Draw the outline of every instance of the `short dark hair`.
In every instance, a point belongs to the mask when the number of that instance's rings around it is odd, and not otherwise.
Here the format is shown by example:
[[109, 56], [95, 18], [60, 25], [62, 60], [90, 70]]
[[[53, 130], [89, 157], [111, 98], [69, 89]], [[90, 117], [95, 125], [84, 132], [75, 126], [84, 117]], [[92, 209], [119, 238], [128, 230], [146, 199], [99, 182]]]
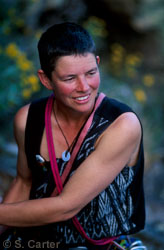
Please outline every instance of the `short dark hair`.
[[55, 67], [56, 62], [58, 58], [62, 56], [73, 55], [82, 55], [86, 53], [91, 53], [95, 54], [96, 53], [96, 49], [95, 44], [92, 38], [88, 32], [84, 28], [77, 24], [69, 22], [63, 22], [65, 23], [56, 24], [47, 29], [42, 35], [38, 43], [38, 49], [41, 67], [45, 74], [51, 79], [51, 74]]

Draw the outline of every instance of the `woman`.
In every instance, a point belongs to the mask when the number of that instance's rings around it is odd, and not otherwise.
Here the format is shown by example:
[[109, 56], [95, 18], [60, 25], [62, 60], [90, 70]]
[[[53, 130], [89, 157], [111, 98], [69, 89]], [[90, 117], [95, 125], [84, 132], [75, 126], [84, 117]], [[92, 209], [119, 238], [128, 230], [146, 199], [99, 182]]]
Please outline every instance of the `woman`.
[[63, 249], [69, 249], [81, 247], [85, 249], [107, 249], [109, 243], [119, 236], [133, 234], [144, 228], [145, 216], [143, 185], [143, 168], [144, 162], [141, 124], [133, 111], [126, 105], [99, 93], [100, 76], [98, 66], [101, 59], [96, 55], [95, 44], [87, 31], [77, 24], [69, 23], [62, 23], [51, 27], [41, 36], [38, 46], [41, 67], [38, 71], [38, 75], [42, 84], [54, 94], [49, 97], [39, 100], [20, 109], [15, 117], [15, 135], [19, 150], [17, 168], [17, 176], [0, 206], [0, 224], [13, 227], [1, 235], [3, 243], [8, 236], [12, 241], [13, 250], [17, 248], [16, 243], [28, 250], [32, 247], [51, 248], [47, 244], [52, 242], [54, 248]]

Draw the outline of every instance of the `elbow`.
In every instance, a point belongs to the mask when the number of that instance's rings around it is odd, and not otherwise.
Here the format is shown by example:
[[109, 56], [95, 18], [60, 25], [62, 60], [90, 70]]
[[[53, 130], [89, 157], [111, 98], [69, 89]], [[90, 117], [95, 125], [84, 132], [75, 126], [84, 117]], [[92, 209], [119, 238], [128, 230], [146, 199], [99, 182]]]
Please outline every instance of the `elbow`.
[[60, 221], [65, 221], [71, 219], [75, 216], [77, 215], [80, 210], [81, 209], [73, 208], [72, 209], [68, 209], [65, 211], [63, 213], [61, 217], [62, 217]]
[[63, 209], [62, 216], [62, 221], [65, 221], [71, 219], [78, 214], [78, 213], [81, 209], [82, 208], [78, 205], [80, 204], [76, 204], [73, 202], [66, 202], [66, 200], [64, 201], [65, 205]]
[[[73, 202], [70, 202], [70, 199], [65, 199], [67, 198], [61, 197], [60, 195], [54, 199], [54, 206], [51, 205], [52, 208], [51, 213], [52, 216], [47, 216], [48, 219], [49, 217], [48, 223], [52, 223], [57, 222], [66, 221], [73, 218], [81, 209], [80, 206], [79, 206]], [[55, 213], [54, 211], [54, 207], [57, 203], [57, 209]]]

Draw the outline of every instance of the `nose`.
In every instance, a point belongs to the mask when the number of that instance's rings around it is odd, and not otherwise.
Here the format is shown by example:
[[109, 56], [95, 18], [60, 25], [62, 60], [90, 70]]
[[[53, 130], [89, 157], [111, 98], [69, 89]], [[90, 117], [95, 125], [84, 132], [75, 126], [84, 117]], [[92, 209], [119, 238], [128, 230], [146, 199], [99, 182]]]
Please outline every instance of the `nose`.
[[89, 90], [89, 85], [87, 80], [85, 76], [83, 77], [79, 77], [77, 81], [77, 89], [76, 87], [77, 91], [86, 92]]

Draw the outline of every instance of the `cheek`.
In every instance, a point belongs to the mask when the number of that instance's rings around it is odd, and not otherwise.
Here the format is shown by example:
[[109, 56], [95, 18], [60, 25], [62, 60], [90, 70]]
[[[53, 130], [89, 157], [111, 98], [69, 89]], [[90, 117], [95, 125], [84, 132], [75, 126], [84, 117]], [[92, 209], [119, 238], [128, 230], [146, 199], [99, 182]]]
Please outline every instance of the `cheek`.
[[58, 92], [60, 95], [67, 96], [71, 94], [73, 90], [72, 87], [67, 85], [68, 86], [63, 86], [58, 89]]
[[97, 76], [92, 80], [92, 84], [91, 85], [93, 89], [97, 89], [99, 87], [100, 83], [100, 76], [99, 75]]

